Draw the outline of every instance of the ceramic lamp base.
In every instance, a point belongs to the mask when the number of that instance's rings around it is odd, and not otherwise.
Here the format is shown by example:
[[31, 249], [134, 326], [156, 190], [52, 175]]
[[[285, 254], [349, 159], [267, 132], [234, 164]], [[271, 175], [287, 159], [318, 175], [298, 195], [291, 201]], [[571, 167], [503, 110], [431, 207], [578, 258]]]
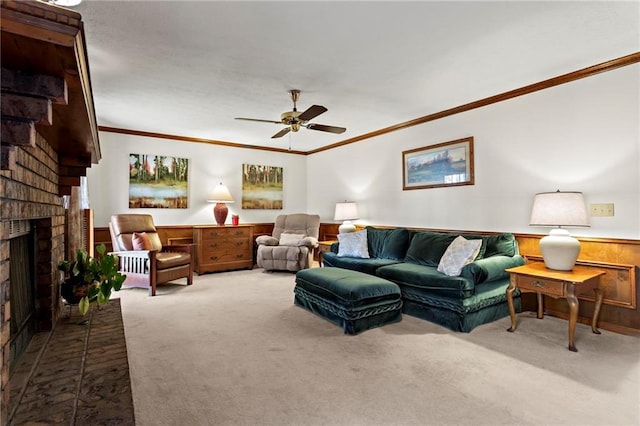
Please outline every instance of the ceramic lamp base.
[[354, 224], [350, 221], [344, 221], [339, 227], [339, 233], [346, 233], [355, 232], [356, 228]]
[[540, 241], [539, 245], [544, 261], [546, 267], [554, 270], [567, 271], [572, 269], [576, 261], [580, 251], [580, 242], [574, 238], [564, 229], [559, 228], [551, 230], [548, 236], [543, 237]]
[[228, 213], [228, 208], [226, 204], [224, 203], [216, 203], [216, 204], [213, 210], [214, 214], [214, 217], [218, 226], [223, 226], [225, 223]]

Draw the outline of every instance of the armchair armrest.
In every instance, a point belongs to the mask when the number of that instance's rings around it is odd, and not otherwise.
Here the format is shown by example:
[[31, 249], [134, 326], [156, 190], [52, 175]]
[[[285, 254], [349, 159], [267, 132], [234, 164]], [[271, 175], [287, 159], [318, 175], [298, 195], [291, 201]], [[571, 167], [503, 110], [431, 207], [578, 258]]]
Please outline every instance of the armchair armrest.
[[267, 235], [262, 235], [257, 237], [255, 241], [259, 245], [276, 246], [279, 244], [279, 240], [277, 238]]
[[110, 252], [110, 254], [115, 254], [118, 258], [119, 271], [123, 273], [140, 274], [149, 274], [150, 268], [155, 265], [155, 260], [158, 250], [139, 250], [137, 251], [120, 251]]
[[300, 240], [300, 242], [297, 246], [305, 246], [310, 248], [314, 248], [318, 247], [319, 244], [317, 238], [309, 236], [307, 236]]

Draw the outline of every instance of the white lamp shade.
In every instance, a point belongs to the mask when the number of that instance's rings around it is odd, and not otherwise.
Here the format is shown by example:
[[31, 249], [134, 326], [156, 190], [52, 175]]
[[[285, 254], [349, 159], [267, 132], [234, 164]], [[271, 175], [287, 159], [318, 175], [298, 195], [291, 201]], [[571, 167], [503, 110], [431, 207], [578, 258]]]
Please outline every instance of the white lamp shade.
[[557, 191], [551, 192], [539, 193], [535, 195], [530, 220], [530, 226], [544, 226], [565, 227], [569, 226], [582, 227], [586, 227], [590, 226], [582, 192], [565, 192]]
[[206, 200], [209, 202], [216, 203], [233, 203], [234, 201], [227, 187], [221, 183], [216, 186], [210, 199]]
[[357, 204], [354, 202], [345, 202], [343, 203], [336, 203], [334, 216], [334, 220], [339, 221], [350, 220], [354, 220], [359, 218], [357, 207]]

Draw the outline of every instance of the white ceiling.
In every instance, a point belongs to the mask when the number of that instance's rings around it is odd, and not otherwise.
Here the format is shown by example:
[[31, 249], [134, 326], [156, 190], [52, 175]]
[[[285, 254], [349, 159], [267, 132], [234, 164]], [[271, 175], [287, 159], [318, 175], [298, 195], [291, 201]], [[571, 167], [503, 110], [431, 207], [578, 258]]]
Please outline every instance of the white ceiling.
[[[98, 125], [272, 147], [308, 151], [389, 126], [640, 51], [640, 3], [607, 1], [501, 2], [456, 1], [436, 2], [357, 2], [123, 1], [86, 0], [74, 9], [83, 15]], [[316, 103], [329, 109], [311, 122], [348, 128], [340, 135], [304, 129], [279, 139], [270, 139], [283, 125], [234, 120], [234, 116], [278, 120], [282, 112], [292, 110], [288, 89], [303, 90], [297, 109], [301, 111]]]

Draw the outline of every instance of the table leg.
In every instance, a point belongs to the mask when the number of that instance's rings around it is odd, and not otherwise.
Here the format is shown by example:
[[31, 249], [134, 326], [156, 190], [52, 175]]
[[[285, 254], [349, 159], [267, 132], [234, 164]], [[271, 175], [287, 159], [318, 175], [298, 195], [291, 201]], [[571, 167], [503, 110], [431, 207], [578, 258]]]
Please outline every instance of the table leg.
[[595, 288], [594, 291], [596, 296], [596, 300], [593, 314], [591, 327], [593, 333], [598, 334], [602, 334], [597, 328], [597, 323], [603, 298], [603, 293], [599, 288]]
[[537, 295], [537, 318], [541, 320], [544, 316], [544, 297], [542, 293], [536, 293]]
[[513, 294], [516, 288], [516, 279], [513, 274], [510, 277], [510, 283], [506, 291], [506, 297], [510, 316], [511, 322], [511, 326], [506, 330], [510, 332], [515, 331], [516, 327], [516, 316], [513, 298]]
[[566, 297], [569, 307], [569, 343], [568, 348], [570, 351], [577, 352], [574, 341], [576, 324], [577, 322], [579, 303], [577, 298], [575, 294], [575, 287], [572, 283], [567, 286], [567, 297]]

